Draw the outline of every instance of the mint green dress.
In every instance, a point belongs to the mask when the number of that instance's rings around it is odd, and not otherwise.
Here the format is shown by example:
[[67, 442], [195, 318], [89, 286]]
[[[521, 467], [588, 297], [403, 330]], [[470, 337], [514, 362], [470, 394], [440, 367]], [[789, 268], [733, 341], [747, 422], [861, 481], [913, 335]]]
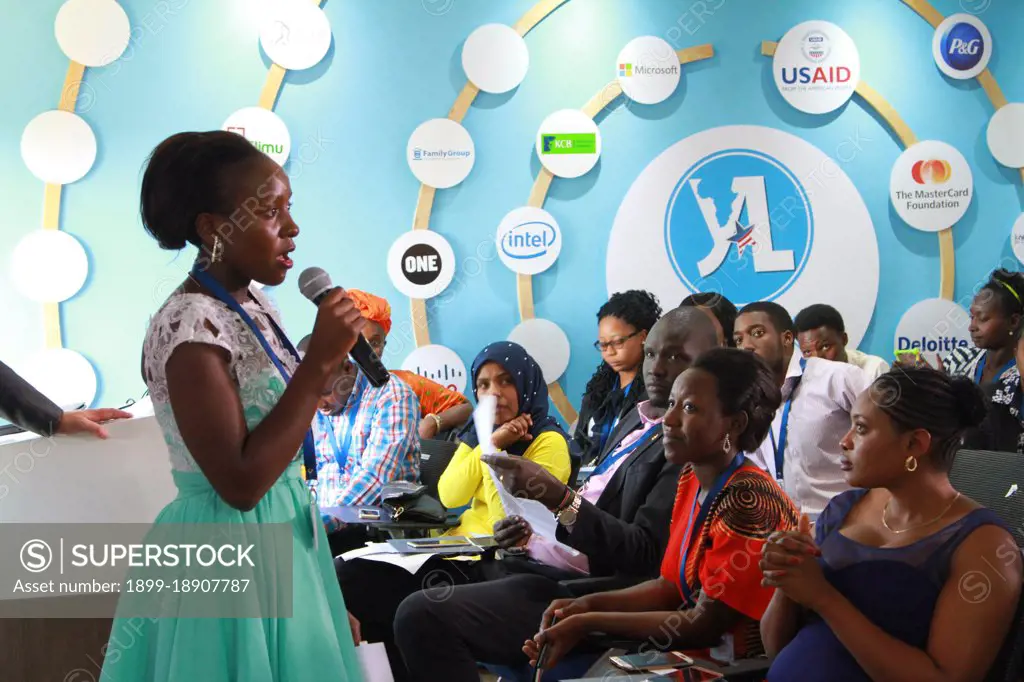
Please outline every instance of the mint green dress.
[[[144, 344], [143, 365], [156, 416], [165, 437], [178, 494], [159, 514], [154, 524], [241, 523], [288, 523], [292, 530], [292, 618], [217, 618], [131, 617], [131, 595], [121, 594], [99, 682], [308, 682], [312, 680], [363, 681], [344, 605], [322, 524], [313, 522], [311, 511], [319, 518], [301, 473], [301, 448], [294, 461], [253, 510], [242, 512], [220, 499], [191, 457], [176, 424], [169, 399], [164, 368], [175, 347], [192, 341], [220, 346], [230, 352], [230, 368], [237, 385], [248, 429], [252, 430], [271, 410], [285, 389], [284, 380], [242, 319], [219, 301], [204, 295], [174, 293], [152, 318]], [[289, 371], [294, 372], [296, 360], [280, 345], [267, 319], [271, 314], [280, 327], [279, 314], [262, 292], [252, 289], [256, 301], [243, 304]], [[161, 613], [175, 613], [174, 594], [162, 595]]]

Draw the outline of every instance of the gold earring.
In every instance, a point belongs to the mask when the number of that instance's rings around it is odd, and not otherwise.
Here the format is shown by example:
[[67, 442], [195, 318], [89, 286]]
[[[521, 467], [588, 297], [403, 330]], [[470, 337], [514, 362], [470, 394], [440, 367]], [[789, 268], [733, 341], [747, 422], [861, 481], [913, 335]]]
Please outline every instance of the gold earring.
[[223, 245], [221, 241], [219, 236], [215, 236], [212, 250], [211, 255], [211, 263], [216, 263], [222, 261], [223, 251]]
[[909, 472], [914, 472], [918, 467], [918, 460], [912, 456], [908, 456], [905, 461], [905, 469]]
[[723, 442], [723, 451], [728, 452], [731, 450], [731, 440], [729, 434], [727, 433]]

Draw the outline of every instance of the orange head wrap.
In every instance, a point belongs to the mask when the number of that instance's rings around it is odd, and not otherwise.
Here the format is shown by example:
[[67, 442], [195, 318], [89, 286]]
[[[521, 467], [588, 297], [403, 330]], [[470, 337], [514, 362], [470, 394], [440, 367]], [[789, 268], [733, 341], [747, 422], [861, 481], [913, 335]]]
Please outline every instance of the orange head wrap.
[[387, 300], [381, 297], [358, 290], [350, 289], [345, 291], [365, 319], [381, 324], [385, 334], [389, 333], [392, 325], [391, 318], [391, 309]]

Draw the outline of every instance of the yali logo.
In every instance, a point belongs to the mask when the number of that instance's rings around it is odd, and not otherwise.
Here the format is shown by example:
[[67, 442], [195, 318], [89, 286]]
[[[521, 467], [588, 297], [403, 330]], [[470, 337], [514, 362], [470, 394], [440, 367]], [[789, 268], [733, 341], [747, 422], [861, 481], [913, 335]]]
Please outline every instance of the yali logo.
[[764, 126], [738, 125], [709, 128], [688, 136], [668, 147], [645, 167], [627, 191], [615, 216], [606, 251], [606, 279], [608, 294], [639, 288], [653, 293], [669, 308], [696, 291], [721, 293], [737, 305], [759, 300], [774, 300], [793, 312], [825, 299], [842, 310], [851, 344], [859, 341], [871, 320], [878, 288], [878, 250], [874, 225], [860, 194], [836, 160], [803, 139], [781, 130]]
[[[780, 161], [762, 152], [750, 149], [729, 149], [706, 156], [685, 172], [677, 185], [666, 214], [666, 242], [672, 264], [680, 278], [694, 291], [706, 289], [702, 281], [716, 273], [725, 296], [747, 300], [772, 300], [785, 291], [799, 275], [810, 253], [814, 227], [808, 197], [802, 185]], [[771, 207], [786, 205], [785, 211], [776, 208], [774, 217]]]
[[556, 221], [549, 213], [539, 208], [527, 206], [515, 209], [506, 215], [500, 223], [495, 237], [498, 248], [499, 257], [508, 268], [520, 274], [533, 275], [542, 272], [550, 267], [558, 257], [561, 247], [561, 233]]

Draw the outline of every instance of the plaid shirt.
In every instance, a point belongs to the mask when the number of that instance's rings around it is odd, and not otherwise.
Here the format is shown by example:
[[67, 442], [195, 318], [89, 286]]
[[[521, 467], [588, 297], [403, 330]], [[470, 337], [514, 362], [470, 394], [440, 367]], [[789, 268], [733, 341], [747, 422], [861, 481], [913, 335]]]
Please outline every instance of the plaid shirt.
[[[339, 414], [318, 414], [312, 422], [317, 459], [317, 480], [315, 484], [319, 507], [379, 504], [382, 485], [398, 480], [417, 481], [419, 474], [419, 447], [418, 424], [420, 420], [420, 407], [414, 392], [402, 381], [392, 378], [384, 387], [374, 388], [360, 370], [351, 396]], [[339, 469], [335, 449], [344, 446], [346, 435], [352, 429], [349, 453], [343, 470]], [[323, 427], [328, 422], [333, 428], [333, 435]]]

